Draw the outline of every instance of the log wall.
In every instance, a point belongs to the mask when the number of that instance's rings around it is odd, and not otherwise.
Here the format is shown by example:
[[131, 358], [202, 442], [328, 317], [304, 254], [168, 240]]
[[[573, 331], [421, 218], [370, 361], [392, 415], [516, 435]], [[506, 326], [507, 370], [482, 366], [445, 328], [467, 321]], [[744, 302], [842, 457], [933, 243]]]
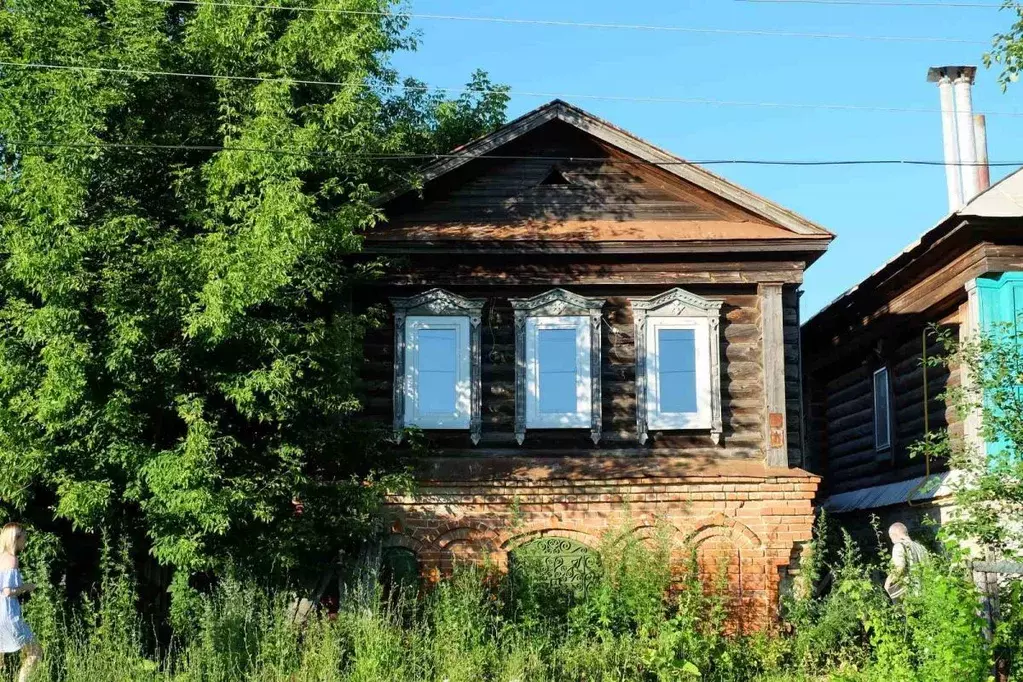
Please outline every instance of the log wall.
[[[602, 329], [602, 439], [597, 447], [591, 443], [588, 430], [529, 430], [521, 448], [514, 439], [514, 317], [508, 298], [524, 298], [544, 292], [551, 287], [445, 287], [464, 297], [485, 298], [482, 327], [482, 400], [483, 438], [477, 447], [471, 444], [467, 433], [435, 431], [428, 434], [431, 443], [446, 456], [584, 454], [653, 455], [760, 458], [764, 455], [765, 423], [760, 309], [756, 286], [687, 286], [693, 294], [723, 300], [721, 328], [721, 375], [723, 433], [720, 446], [712, 443], [708, 434], [697, 432], [654, 432], [645, 446], [638, 444], [635, 419], [635, 353], [633, 313], [627, 298], [662, 294], [670, 285], [618, 287], [571, 287], [575, 293], [606, 298]], [[388, 312], [387, 296], [417, 293], [408, 288], [379, 287], [367, 293], [363, 304], [383, 310], [381, 326], [366, 333], [364, 374], [367, 416], [387, 424], [392, 419], [393, 343], [393, 318]], [[795, 291], [786, 291], [785, 328], [786, 380], [790, 458], [801, 460], [799, 447], [798, 316]]]
[[[859, 354], [830, 368], [828, 375], [816, 377], [810, 398], [812, 416], [808, 421], [819, 450], [814, 458], [814, 468], [824, 473], [829, 494], [923, 475], [928, 469], [926, 461], [909, 457], [909, 447], [927, 432], [945, 429], [956, 418], [940, 396], [944, 390], [958, 381], [958, 373], [942, 367], [924, 367], [922, 363], [924, 344], [924, 325], [907, 331], [891, 342], [881, 344], [868, 354]], [[892, 447], [878, 451], [875, 446], [873, 373], [884, 365], [889, 368], [892, 421]], [[942, 350], [934, 334], [929, 332], [926, 337], [927, 357], [939, 356]], [[942, 462], [931, 462], [929, 471], [942, 470]], [[924, 372], [927, 376], [926, 402], [924, 391]]]

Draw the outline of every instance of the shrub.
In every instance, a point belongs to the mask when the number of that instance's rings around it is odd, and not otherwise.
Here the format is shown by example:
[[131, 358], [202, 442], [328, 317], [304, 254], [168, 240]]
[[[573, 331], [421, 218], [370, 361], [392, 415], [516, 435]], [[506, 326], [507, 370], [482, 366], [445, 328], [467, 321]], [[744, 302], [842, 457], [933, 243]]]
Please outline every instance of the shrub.
[[[689, 680], [803, 682], [827, 679], [848, 682], [974, 682], [988, 677], [996, 645], [1007, 660], [1018, 661], [1021, 604], [1018, 587], [1007, 591], [1002, 604], [1004, 616], [994, 644], [986, 643], [977, 611], [977, 594], [965, 573], [941, 556], [919, 570], [918, 587], [902, 605], [893, 605], [872, 577], [878, 565], [865, 559], [847, 535], [829, 552], [822, 521], [803, 575], [817, 586], [798, 590], [786, 603], [780, 629], [751, 634], [733, 633], [728, 616], [732, 607], [723, 572], [708, 584], [702, 579], [693, 553], [674, 563], [667, 535], [636, 543], [620, 533], [607, 536], [586, 582], [559, 586], [535, 571], [543, 567], [520, 558], [517, 570], [506, 576], [486, 566], [463, 566], [423, 595], [406, 585], [388, 592], [361, 579], [342, 594], [336, 614], [316, 613], [297, 623], [291, 595], [271, 594], [243, 580], [226, 577], [208, 594], [191, 593], [178, 617], [189, 621], [164, 649], [156, 647], [135, 607], [134, 586], [121, 555], [108, 553], [104, 580], [93, 599], [67, 607], [59, 586], [44, 584], [26, 610], [48, 654], [35, 682], [425, 682], [490, 680], [497, 682], [673, 682]], [[25, 571], [45, 576], [39, 555]]]

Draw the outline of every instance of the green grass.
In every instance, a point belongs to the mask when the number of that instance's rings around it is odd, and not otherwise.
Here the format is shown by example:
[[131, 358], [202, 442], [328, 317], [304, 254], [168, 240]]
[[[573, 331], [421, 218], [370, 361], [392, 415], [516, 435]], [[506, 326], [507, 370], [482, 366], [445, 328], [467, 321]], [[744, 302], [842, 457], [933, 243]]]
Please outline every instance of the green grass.
[[134, 589], [126, 573], [112, 569], [94, 599], [70, 608], [54, 587], [44, 586], [25, 608], [47, 653], [36, 679], [40, 682], [391, 682], [673, 681], [677, 680], [801, 682], [830, 679], [846, 682], [968, 682], [985, 679], [992, 654], [973, 618], [975, 595], [955, 571], [947, 567], [925, 577], [921, 597], [904, 609], [893, 607], [869, 578], [870, 568], [847, 546], [830, 567], [836, 586], [827, 595], [790, 602], [786, 620], [773, 632], [737, 636], [728, 634], [726, 590], [701, 582], [691, 560], [673, 566], [664, 547], [612, 541], [600, 552], [600, 564], [586, 588], [554, 586], [544, 579], [544, 567], [522, 559], [514, 576], [502, 576], [480, 567], [464, 567], [429, 591], [384, 593], [381, 588], [348, 591], [335, 615], [315, 614], [301, 624], [288, 615], [292, 597], [226, 579], [209, 595], [181, 594], [174, 608], [175, 635], [163, 649], [153, 649], [151, 633], [137, 615]]

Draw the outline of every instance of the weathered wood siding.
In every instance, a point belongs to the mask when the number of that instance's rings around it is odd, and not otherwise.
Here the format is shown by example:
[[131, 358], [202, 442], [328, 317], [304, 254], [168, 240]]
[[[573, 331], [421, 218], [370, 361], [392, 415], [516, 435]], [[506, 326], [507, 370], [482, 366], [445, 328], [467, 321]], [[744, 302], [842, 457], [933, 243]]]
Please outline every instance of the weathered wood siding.
[[[529, 430], [521, 448], [514, 440], [514, 318], [508, 298], [535, 296], [551, 287], [449, 286], [449, 290], [462, 296], [487, 299], [482, 321], [482, 405], [483, 433], [480, 445], [473, 447], [466, 432], [429, 431], [430, 440], [443, 454], [472, 456], [491, 455], [553, 455], [606, 454], [762, 458], [764, 441], [764, 401], [759, 301], [755, 286], [693, 286], [686, 288], [699, 296], [723, 300], [721, 334], [723, 433], [721, 445], [716, 447], [705, 433], [653, 433], [644, 447], [637, 442], [635, 418], [635, 355], [633, 314], [626, 298], [660, 294], [671, 286], [568, 287], [578, 294], [608, 298], [603, 313], [602, 362], [602, 408], [603, 438], [594, 448], [587, 430]], [[364, 372], [367, 416], [389, 424], [392, 416], [393, 320], [386, 297], [414, 293], [409, 287], [378, 287], [367, 293], [363, 303], [386, 311], [383, 326], [367, 333]], [[798, 419], [789, 414], [791, 434], [798, 431]], [[797, 377], [798, 367], [792, 366], [786, 379]], [[786, 385], [796, 391], [796, 381], [788, 380]], [[798, 323], [789, 313], [789, 326]], [[788, 407], [798, 411], [793, 398]], [[787, 357], [796, 351], [791, 345]]]
[[673, 177], [665, 171], [647, 164], [629, 163], [629, 157], [598, 141], [576, 128], [559, 121], [552, 121], [529, 134], [504, 146], [496, 158], [482, 158], [453, 171], [427, 187], [421, 197], [410, 195], [392, 203], [387, 210], [393, 221], [387, 228], [399, 229], [425, 224], [505, 224], [528, 220], [556, 221], [609, 219], [614, 221], [681, 220], [699, 221], [729, 219], [761, 223], [765, 221], [696, 186]]
[[[932, 431], [945, 428], [955, 419], [940, 396], [950, 382], [958, 382], [958, 372], [950, 372], [942, 367], [923, 367], [924, 327], [917, 327], [881, 346], [880, 351], [860, 353], [829, 369], [829, 373], [812, 381], [810, 428], [814, 430], [819, 451], [814, 458], [814, 468], [824, 473], [828, 492], [833, 493], [914, 477], [925, 473], [927, 462], [909, 457], [909, 446], [925, 434], [924, 374], [927, 378], [926, 412], [928, 429]], [[875, 447], [873, 372], [885, 365], [889, 368], [892, 417], [892, 447], [879, 452]], [[926, 354], [933, 358], [942, 352], [934, 334], [927, 333]], [[931, 462], [930, 471], [938, 471], [943, 466], [941, 462]]]

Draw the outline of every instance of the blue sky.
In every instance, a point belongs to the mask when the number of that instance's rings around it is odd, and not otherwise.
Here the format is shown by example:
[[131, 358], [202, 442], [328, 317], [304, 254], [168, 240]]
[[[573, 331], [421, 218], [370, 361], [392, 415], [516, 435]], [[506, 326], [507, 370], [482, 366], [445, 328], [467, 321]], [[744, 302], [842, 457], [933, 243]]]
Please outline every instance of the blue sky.
[[[404, 73], [441, 87], [460, 87], [474, 68], [485, 68], [494, 80], [518, 90], [558, 93], [571, 102], [685, 158], [832, 159], [897, 158], [940, 160], [942, 152], [937, 88], [924, 80], [929, 65], [978, 64], [993, 34], [1010, 26], [1012, 15], [996, 9], [844, 6], [743, 2], [736, 0], [650, 0], [630, 3], [605, 0], [412, 0], [413, 13], [842, 34], [954, 38], [972, 43], [890, 42], [763, 36], [702, 35], [672, 32], [502, 24], [416, 18], [412, 26], [421, 31], [422, 45], [416, 53], [398, 55], [394, 64]], [[712, 170], [825, 226], [837, 235], [829, 252], [806, 272], [803, 301], [804, 319], [883, 263], [948, 213], [942, 167], [786, 167], [714, 166]], [[608, 101], [573, 95], [600, 95], [858, 105], [934, 109], [923, 113], [821, 110]], [[1023, 162], [1023, 117], [988, 115], [990, 161]], [[1023, 111], [1023, 82], [1002, 93], [995, 70], [980, 69], [973, 95], [977, 112]], [[545, 102], [545, 97], [513, 96], [508, 115], [513, 118]], [[1008, 168], [992, 169], [992, 182], [1008, 173]]]

